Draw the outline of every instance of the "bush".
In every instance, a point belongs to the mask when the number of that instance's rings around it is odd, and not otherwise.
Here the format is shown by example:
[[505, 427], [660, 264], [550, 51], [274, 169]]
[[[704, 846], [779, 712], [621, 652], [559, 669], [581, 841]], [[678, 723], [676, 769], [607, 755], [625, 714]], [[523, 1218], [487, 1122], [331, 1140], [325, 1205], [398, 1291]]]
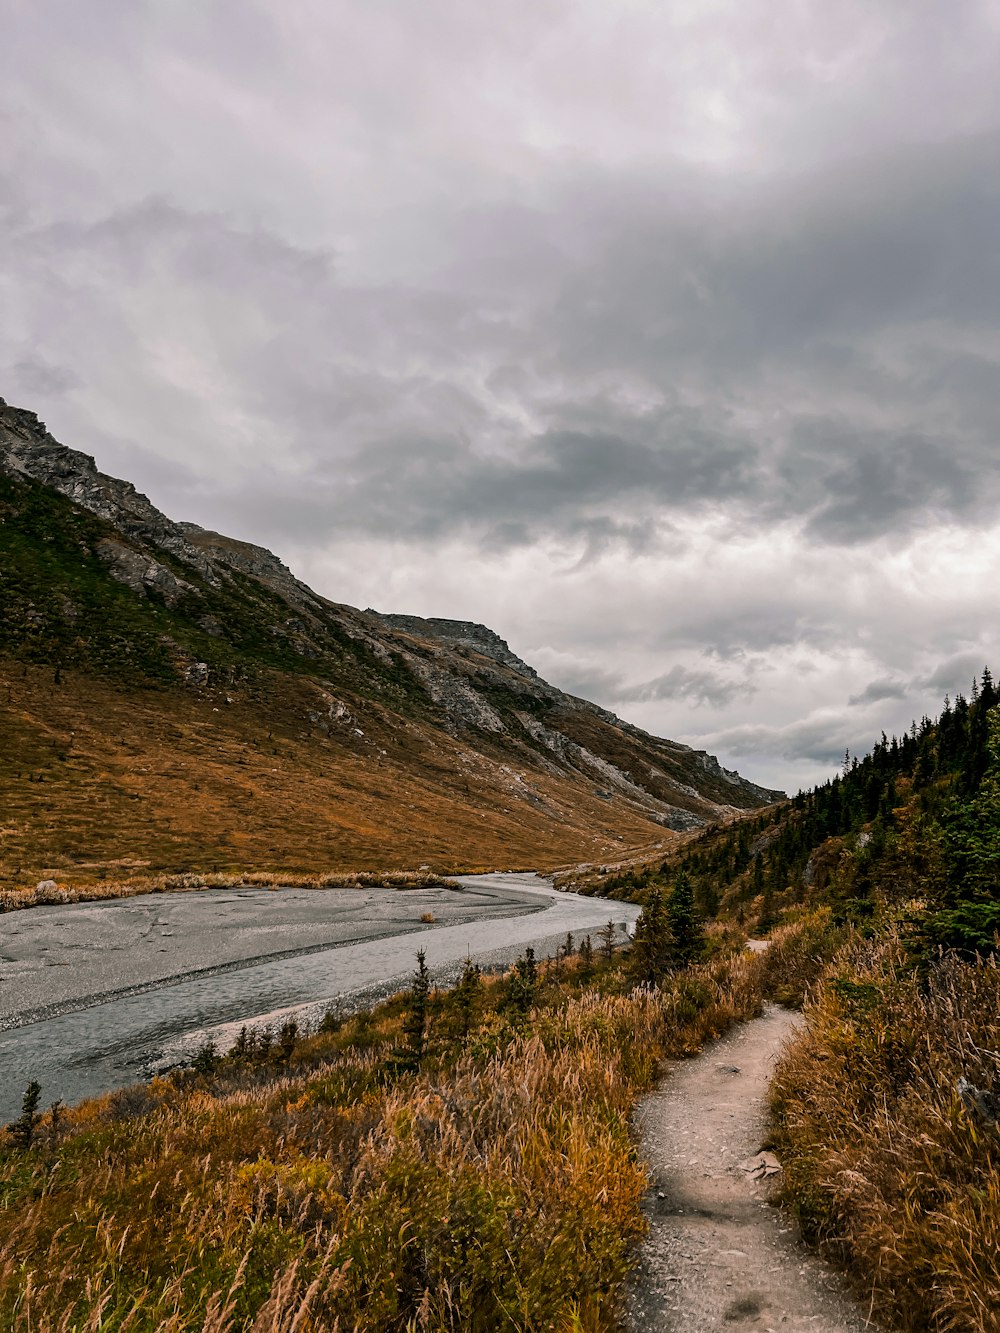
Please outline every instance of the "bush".
[[822, 908], [802, 915], [797, 920], [778, 927], [771, 932], [768, 950], [757, 956], [761, 974], [761, 985], [764, 992], [781, 1003], [798, 1007], [802, 1005], [810, 987], [822, 973], [827, 964], [847, 937], [844, 929], [835, 926], [830, 908]]

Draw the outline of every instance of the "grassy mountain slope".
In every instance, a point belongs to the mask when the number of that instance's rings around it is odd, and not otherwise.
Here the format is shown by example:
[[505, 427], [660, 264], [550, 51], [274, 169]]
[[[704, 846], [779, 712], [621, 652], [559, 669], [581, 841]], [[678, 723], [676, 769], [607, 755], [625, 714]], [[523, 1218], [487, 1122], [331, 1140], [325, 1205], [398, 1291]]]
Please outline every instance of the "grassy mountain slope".
[[550, 865], [620, 856], [622, 849], [668, 845], [680, 831], [762, 804], [776, 796], [723, 769], [709, 756], [655, 737], [545, 683], [494, 634], [481, 625], [365, 612], [320, 598], [266, 550], [166, 518], [129, 485], [99, 473], [89, 457], [59, 445], [34, 416], [0, 402], [0, 786], [0, 880], [19, 881], [43, 872], [69, 879], [115, 874], [123, 868], [358, 868]]

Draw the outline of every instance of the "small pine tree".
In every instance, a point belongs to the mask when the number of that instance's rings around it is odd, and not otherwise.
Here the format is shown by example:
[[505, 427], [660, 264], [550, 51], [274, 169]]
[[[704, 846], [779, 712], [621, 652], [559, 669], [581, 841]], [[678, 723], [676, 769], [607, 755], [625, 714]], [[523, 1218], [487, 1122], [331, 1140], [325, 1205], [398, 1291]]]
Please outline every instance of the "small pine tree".
[[615, 922], [609, 919], [601, 929], [599, 933], [602, 957], [608, 962], [612, 959], [617, 938], [617, 927]]
[[297, 1022], [293, 1018], [286, 1021], [282, 1026], [279, 1032], [278, 1043], [282, 1061], [287, 1064], [290, 1060], [298, 1039], [298, 1029]]
[[534, 990], [537, 984], [538, 976], [536, 958], [534, 950], [531, 946], [527, 946], [524, 957], [517, 965], [521, 971], [527, 984]]
[[217, 1067], [219, 1058], [217, 1049], [213, 1040], [209, 1038], [198, 1050], [191, 1062], [193, 1070], [198, 1073], [205, 1076], [211, 1075]]
[[538, 975], [534, 951], [529, 945], [523, 958], [517, 960], [507, 980], [507, 1005], [517, 1020], [525, 1020], [530, 1012], [536, 996]]
[[694, 903], [693, 886], [689, 876], [682, 869], [676, 877], [667, 908], [667, 916], [674, 943], [674, 952], [677, 962], [685, 966], [697, 961], [704, 952], [705, 941], [703, 929], [696, 913]]
[[673, 941], [662, 892], [655, 885], [647, 893], [646, 899], [636, 925], [630, 957], [630, 969], [635, 979], [644, 984], [656, 984], [671, 964]]
[[765, 885], [765, 866], [763, 852], [759, 852], [754, 856], [751, 882], [754, 897], [764, 892]]
[[715, 918], [718, 912], [720, 901], [720, 895], [716, 883], [710, 878], [702, 878], [698, 883], [696, 895], [698, 909], [704, 918]]
[[253, 1058], [255, 1043], [253, 1037], [247, 1026], [243, 1025], [230, 1051], [230, 1058], [241, 1063], [249, 1062]]
[[318, 1031], [323, 1034], [335, 1034], [339, 1032], [343, 1026], [343, 1019], [338, 1011], [334, 1008], [330, 1008], [325, 1011], [319, 1026]]
[[579, 969], [582, 976], [586, 977], [592, 970], [594, 962], [594, 953], [592, 940], [589, 934], [581, 941], [579, 948]]
[[482, 980], [479, 966], [467, 958], [464, 965], [462, 975], [453, 992], [454, 1003], [458, 1012], [461, 1035], [467, 1040], [472, 1027], [482, 989]]
[[413, 976], [407, 1000], [407, 1010], [403, 1022], [403, 1033], [405, 1040], [404, 1058], [411, 1068], [418, 1068], [424, 1057], [430, 996], [430, 974], [426, 965], [425, 952], [421, 949], [417, 954], [417, 968]]
[[775, 919], [772, 890], [768, 886], [762, 895], [760, 912], [756, 927], [756, 933], [760, 936], [767, 935], [775, 925]]
[[22, 1109], [20, 1117], [15, 1121], [7, 1125], [8, 1132], [17, 1147], [27, 1150], [31, 1145], [38, 1125], [41, 1119], [38, 1109], [41, 1091], [40, 1084], [35, 1080], [31, 1080], [26, 1087], [22, 1100]]

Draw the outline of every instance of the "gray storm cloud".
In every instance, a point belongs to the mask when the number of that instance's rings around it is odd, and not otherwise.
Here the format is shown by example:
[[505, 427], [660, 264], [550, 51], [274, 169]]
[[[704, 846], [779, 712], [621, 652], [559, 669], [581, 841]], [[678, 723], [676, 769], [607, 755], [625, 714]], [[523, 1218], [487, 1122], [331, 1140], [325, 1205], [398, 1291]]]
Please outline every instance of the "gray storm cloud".
[[423, 5], [265, 4], [80, 6], [44, 2], [14, 11], [2, 95], [0, 393], [39, 411], [57, 435], [148, 490], [164, 510], [273, 545], [336, 599], [488, 621], [523, 649], [536, 648], [550, 675], [656, 730], [737, 756], [750, 776], [792, 787], [823, 773], [845, 750], [936, 707], [954, 662], [982, 664], [998, 647], [988, 610], [1000, 543], [1000, 188], [1000, 18], [994, 4], [847, 4], [831, 12], [791, 3], [608, 7], [568, 0], [482, 11], [448, 0]]

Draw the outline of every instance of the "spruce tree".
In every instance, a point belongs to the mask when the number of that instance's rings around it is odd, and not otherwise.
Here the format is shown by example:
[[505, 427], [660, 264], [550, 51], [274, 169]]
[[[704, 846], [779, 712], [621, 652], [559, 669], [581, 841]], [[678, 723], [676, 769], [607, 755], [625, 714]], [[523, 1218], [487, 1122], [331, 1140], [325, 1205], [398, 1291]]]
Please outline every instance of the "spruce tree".
[[21, 1116], [6, 1127], [16, 1146], [27, 1150], [31, 1145], [38, 1125], [41, 1119], [38, 1109], [41, 1091], [40, 1084], [35, 1080], [30, 1080], [23, 1095]]
[[677, 874], [667, 908], [667, 917], [674, 944], [674, 953], [678, 963], [686, 965], [697, 961], [703, 954], [705, 942], [703, 930], [695, 910], [692, 880], [682, 869]]
[[459, 1016], [460, 1029], [463, 1039], [467, 1039], [472, 1026], [476, 1008], [482, 988], [480, 967], [467, 958], [464, 965], [462, 975], [453, 992], [455, 1005]]
[[430, 994], [430, 975], [426, 965], [425, 952], [421, 949], [417, 953], [417, 968], [413, 976], [407, 999], [407, 1010], [403, 1022], [403, 1033], [405, 1040], [404, 1059], [411, 1068], [418, 1068], [424, 1056]]
[[630, 956], [630, 969], [635, 980], [644, 984], [656, 984], [671, 964], [673, 941], [662, 892], [654, 885], [648, 892], [640, 915], [637, 921]]
[[588, 934], [581, 942], [579, 948], [579, 969], [581, 976], [585, 977], [589, 974], [593, 967], [594, 956], [591, 936]]
[[299, 1036], [297, 1021], [293, 1018], [286, 1021], [282, 1026], [279, 1032], [278, 1043], [283, 1062], [287, 1064], [291, 1058]]
[[610, 962], [614, 953], [614, 948], [617, 936], [617, 928], [615, 922], [609, 919], [601, 929], [599, 935], [601, 942], [601, 952], [604, 960]]
[[507, 1004], [517, 1020], [522, 1021], [526, 1020], [534, 1002], [537, 988], [537, 968], [534, 951], [529, 945], [522, 959], [518, 959], [508, 978], [507, 989]]
[[191, 1062], [192, 1067], [198, 1074], [209, 1076], [215, 1071], [219, 1063], [219, 1053], [213, 1039], [209, 1037], [197, 1050]]

